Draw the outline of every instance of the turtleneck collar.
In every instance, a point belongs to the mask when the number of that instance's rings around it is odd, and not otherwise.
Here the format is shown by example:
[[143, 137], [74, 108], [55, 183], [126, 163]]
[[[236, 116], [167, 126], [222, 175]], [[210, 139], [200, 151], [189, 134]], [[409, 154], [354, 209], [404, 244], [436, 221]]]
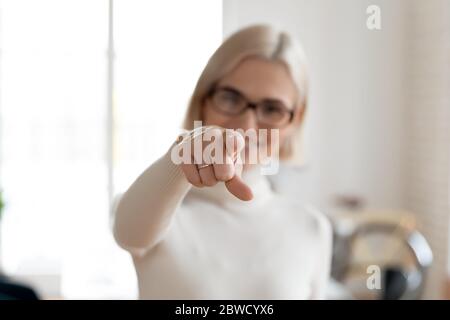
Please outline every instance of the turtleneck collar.
[[224, 183], [220, 182], [212, 187], [201, 187], [203, 188], [192, 187], [187, 196], [188, 197], [196, 197], [219, 204], [219, 205], [227, 207], [251, 207], [262, 204], [273, 196], [273, 191], [267, 177], [261, 174], [260, 166], [256, 166], [243, 171], [242, 178], [244, 181], [251, 189], [253, 193], [253, 199], [249, 201], [243, 201], [237, 198], [227, 190]]

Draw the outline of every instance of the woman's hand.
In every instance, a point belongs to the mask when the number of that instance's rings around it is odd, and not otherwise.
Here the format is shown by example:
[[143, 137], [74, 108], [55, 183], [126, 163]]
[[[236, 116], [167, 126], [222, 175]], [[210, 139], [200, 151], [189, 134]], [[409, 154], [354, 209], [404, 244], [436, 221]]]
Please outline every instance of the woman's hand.
[[248, 185], [241, 179], [241, 175], [243, 167], [241, 161], [237, 161], [240, 153], [243, 150], [245, 142], [243, 136], [236, 131], [226, 130], [219, 127], [203, 127], [195, 129], [183, 138], [183, 140], [176, 145], [178, 154], [181, 148], [184, 160], [180, 165], [183, 172], [187, 180], [193, 185], [197, 187], [210, 187], [215, 185], [220, 182], [224, 182], [226, 187], [231, 194], [244, 201], [250, 201], [253, 197], [252, 192]]

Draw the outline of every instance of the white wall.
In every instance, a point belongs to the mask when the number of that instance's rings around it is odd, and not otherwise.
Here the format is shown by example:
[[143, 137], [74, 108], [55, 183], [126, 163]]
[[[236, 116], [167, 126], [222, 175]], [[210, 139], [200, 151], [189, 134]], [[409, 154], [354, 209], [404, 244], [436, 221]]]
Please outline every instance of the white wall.
[[[311, 96], [308, 146], [309, 161], [308, 187], [314, 191], [310, 197], [327, 212], [331, 212], [333, 200], [337, 194], [350, 193], [362, 196], [370, 206], [383, 207], [399, 207], [403, 205], [404, 175], [402, 164], [404, 160], [404, 112], [405, 104], [403, 90], [404, 74], [405, 38], [404, 1], [372, 1], [350, 0], [339, 1], [325, 0], [316, 1], [302, 0], [270, 0], [262, 2], [255, 0], [225, 0], [224, 5], [224, 30], [225, 36], [242, 26], [261, 22], [274, 24], [291, 32], [302, 42], [309, 59], [311, 72]], [[369, 4], [379, 4], [382, 11], [382, 31], [369, 31], [366, 26], [366, 9]]]
[[[425, 298], [440, 298], [447, 275], [449, 211], [450, 95], [450, 0], [413, 1], [403, 0], [313, 0], [224, 0], [224, 29], [226, 35], [243, 26], [254, 23], [272, 23], [289, 31], [302, 41], [310, 61], [312, 84], [308, 139], [310, 163], [305, 174], [299, 176], [292, 185], [306, 199], [312, 200], [327, 213], [331, 214], [336, 210], [333, 200], [337, 194], [356, 194], [364, 198], [368, 207], [408, 209], [417, 215], [420, 225], [433, 249], [435, 260]], [[372, 32], [366, 28], [366, 7], [372, 3], [381, 7], [382, 30]]]
[[410, 38], [408, 54], [408, 123], [407, 160], [405, 164], [408, 172], [406, 188], [407, 200], [407, 208], [417, 213], [424, 233], [431, 245], [435, 258], [426, 292], [427, 298], [439, 298], [443, 291], [448, 278], [447, 273], [449, 243], [449, 223], [450, 211], [449, 207], [450, 147], [450, 13], [450, 0], [431, 0], [427, 1], [413, 0], [410, 9]]

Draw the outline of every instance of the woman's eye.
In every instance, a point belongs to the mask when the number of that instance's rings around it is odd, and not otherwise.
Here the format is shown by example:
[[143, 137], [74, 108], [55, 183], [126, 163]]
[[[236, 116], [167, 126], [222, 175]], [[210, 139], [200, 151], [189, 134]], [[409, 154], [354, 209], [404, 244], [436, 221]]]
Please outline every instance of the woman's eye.
[[264, 113], [268, 114], [281, 113], [282, 113], [282, 111], [280, 107], [276, 105], [270, 104], [265, 104], [264, 106], [263, 104], [263, 109]]
[[237, 95], [233, 93], [224, 93], [222, 96], [222, 100], [226, 101], [226, 102], [235, 104], [239, 103], [240, 99], [241, 98]]

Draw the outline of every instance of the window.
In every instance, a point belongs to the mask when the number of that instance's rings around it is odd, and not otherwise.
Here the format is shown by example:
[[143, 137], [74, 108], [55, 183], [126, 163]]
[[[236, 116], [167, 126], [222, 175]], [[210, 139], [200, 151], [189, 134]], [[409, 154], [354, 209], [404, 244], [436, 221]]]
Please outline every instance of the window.
[[[1, 0], [0, 5], [0, 101], [1, 185], [6, 204], [1, 237], [1, 261], [6, 273], [31, 278], [46, 274], [56, 276], [57, 289], [68, 298], [113, 298], [132, 297], [136, 290], [130, 257], [114, 244], [109, 227], [109, 207], [111, 194], [123, 192], [139, 173], [166, 150], [178, 130], [190, 94], [205, 63], [222, 39], [222, 2], [217, 0], [175, 1], [121, 1]], [[61, 294], [46, 288], [37, 288], [46, 294]], [[110, 33], [115, 42], [108, 42]]]

